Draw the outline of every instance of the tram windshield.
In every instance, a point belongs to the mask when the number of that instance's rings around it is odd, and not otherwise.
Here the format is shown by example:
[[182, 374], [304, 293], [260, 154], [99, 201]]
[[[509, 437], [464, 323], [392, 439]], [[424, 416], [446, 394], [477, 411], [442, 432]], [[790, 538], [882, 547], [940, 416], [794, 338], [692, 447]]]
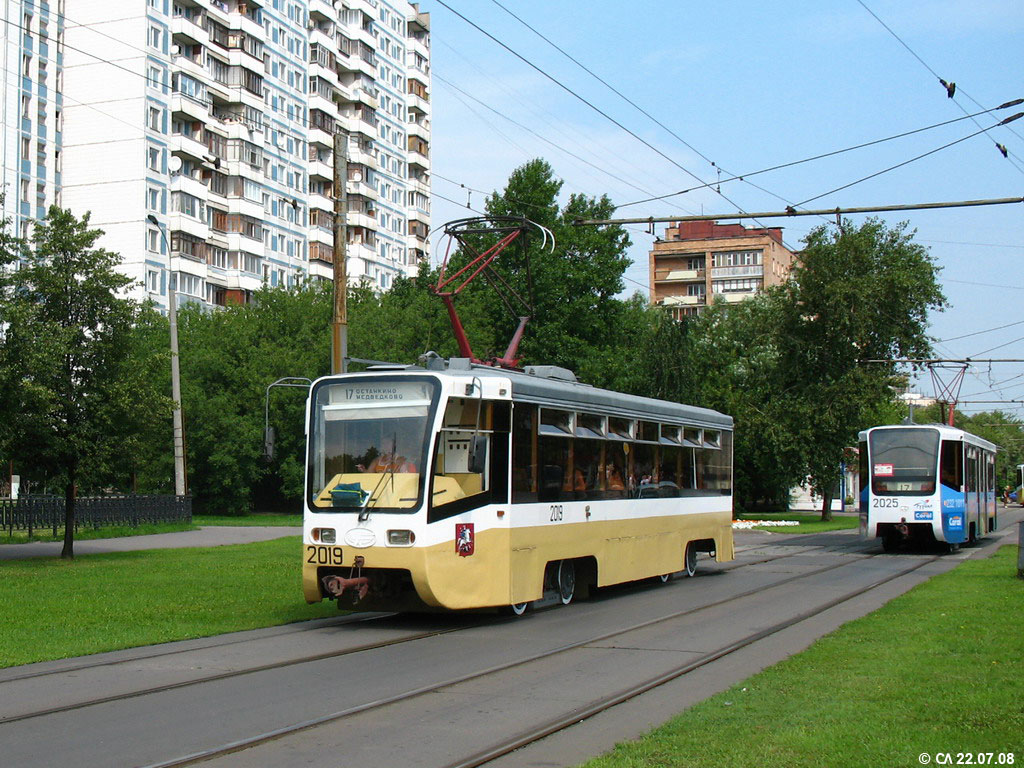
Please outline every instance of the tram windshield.
[[939, 432], [933, 429], [877, 429], [870, 434], [870, 463], [873, 493], [880, 495], [929, 495], [935, 493], [939, 443]]
[[438, 382], [431, 380], [413, 380], [382, 377], [379, 381], [363, 378], [321, 385], [315, 389], [312, 402], [308, 476], [310, 505], [313, 511], [355, 511], [412, 512], [421, 505], [431, 420], [438, 394]]

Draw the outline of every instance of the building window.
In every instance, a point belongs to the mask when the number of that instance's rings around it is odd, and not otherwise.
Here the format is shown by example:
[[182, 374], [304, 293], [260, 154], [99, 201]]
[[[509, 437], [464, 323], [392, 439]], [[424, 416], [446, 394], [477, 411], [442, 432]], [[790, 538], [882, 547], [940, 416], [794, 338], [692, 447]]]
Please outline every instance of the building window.
[[147, 290], [152, 293], [159, 293], [159, 272], [155, 270], [147, 270]]
[[151, 129], [157, 131], [161, 131], [161, 110], [156, 107], [149, 107], [148, 112], [148, 124]]
[[161, 238], [159, 230], [154, 228], [147, 228], [147, 249], [149, 252], [156, 253], [160, 253], [160, 246]]
[[156, 26], [150, 26], [148, 40], [150, 46], [159, 49], [161, 48], [162, 36], [162, 32], [160, 28]]
[[706, 285], [703, 283], [695, 283], [687, 285], [687, 295], [692, 296], [703, 296], [706, 292]]
[[149, 169], [158, 172], [162, 171], [160, 162], [161, 158], [161, 152], [159, 148], [150, 146], [147, 150], [147, 165]]

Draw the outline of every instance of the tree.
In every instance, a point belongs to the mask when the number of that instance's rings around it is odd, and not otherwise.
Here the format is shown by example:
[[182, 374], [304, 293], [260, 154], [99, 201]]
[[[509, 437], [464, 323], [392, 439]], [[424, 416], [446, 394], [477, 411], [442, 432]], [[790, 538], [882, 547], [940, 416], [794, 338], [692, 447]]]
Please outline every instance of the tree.
[[844, 449], [855, 442], [858, 431], [880, 420], [892, 399], [895, 376], [894, 357], [929, 357], [932, 349], [926, 331], [929, 311], [943, 309], [946, 302], [937, 280], [938, 269], [924, 247], [914, 242], [905, 222], [890, 229], [878, 219], [869, 219], [857, 228], [846, 222], [836, 228], [820, 226], [810, 232], [789, 281], [782, 289], [785, 310], [778, 328], [781, 395], [786, 398], [789, 429], [805, 447], [804, 466], [812, 488], [823, 498], [822, 519], [829, 519], [833, 487], [838, 481]]
[[34, 231], [33, 246], [22, 254], [22, 267], [9, 275], [11, 290], [3, 297], [2, 316], [6, 326], [2, 340], [4, 360], [16, 385], [7, 407], [18, 415], [10, 440], [12, 449], [22, 461], [60, 476], [64, 486], [65, 528], [62, 558], [73, 558], [76, 489], [81, 481], [100, 482], [124, 463], [127, 440], [139, 425], [138, 413], [159, 413], [163, 404], [160, 397], [147, 388], [143, 370], [130, 357], [132, 328], [141, 311], [138, 303], [118, 296], [132, 281], [117, 271], [119, 255], [93, 246], [103, 231], [89, 228], [89, 216], [78, 219], [71, 212], [53, 205]]

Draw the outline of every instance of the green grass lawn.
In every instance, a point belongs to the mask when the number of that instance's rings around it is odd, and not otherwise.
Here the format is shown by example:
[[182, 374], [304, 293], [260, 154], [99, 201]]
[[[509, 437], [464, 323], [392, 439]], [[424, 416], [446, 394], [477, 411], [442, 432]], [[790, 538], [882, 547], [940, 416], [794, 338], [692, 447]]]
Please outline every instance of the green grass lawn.
[[857, 528], [859, 523], [857, 515], [834, 515], [831, 521], [821, 521], [819, 513], [802, 514], [786, 513], [776, 513], [756, 514], [752, 513], [747, 515], [738, 516], [737, 520], [780, 521], [798, 521], [800, 526], [758, 526], [754, 529], [779, 533], [802, 534], [819, 533]]
[[304, 602], [301, 590], [301, 538], [288, 538], [246, 545], [81, 556], [71, 562], [44, 558], [0, 562], [0, 667], [209, 635], [337, 615], [335, 603], [326, 602], [310, 606]]
[[917, 587], [869, 615], [848, 624], [797, 655], [688, 710], [639, 741], [619, 745], [607, 755], [585, 763], [586, 768], [642, 768], [728, 766], [732, 768], [789, 768], [915, 766], [923, 753], [949, 752], [955, 764], [957, 752], [1015, 753], [1015, 765], [1024, 764], [1024, 631], [1024, 580], [1016, 579], [1016, 548], [1004, 547], [992, 558], [970, 561]]

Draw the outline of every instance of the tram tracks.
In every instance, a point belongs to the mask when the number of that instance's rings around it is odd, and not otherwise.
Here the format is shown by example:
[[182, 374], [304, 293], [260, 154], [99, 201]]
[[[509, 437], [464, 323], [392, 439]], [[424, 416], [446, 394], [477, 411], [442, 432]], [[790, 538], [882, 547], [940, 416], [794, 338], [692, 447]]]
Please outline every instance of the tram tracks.
[[[195, 764], [249, 749], [296, 734], [318, 728], [421, 696], [492, 676], [623, 635], [735, 602], [759, 593], [879, 556], [862, 555], [798, 574], [708, 603], [667, 614], [486, 668], [432, 683], [234, 741], [150, 765], [145, 768], [170, 768]], [[939, 559], [936, 555], [859, 588], [850, 591], [800, 614], [755, 632], [691, 661], [555, 717], [451, 764], [445, 768], [468, 768], [485, 764], [505, 754], [600, 713], [792, 626], [812, 618], [856, 597], [909, 574]]]
[[[158, 685], [153, 685], [0, 717], [0, 726], [27, 720], [130, 699], [221, 681], [243, 676], [377, 650], [400, 644], [415, 642], [459, 631], [466, 627], [458, 626], [426, 631], [326, 652], [304, 655], [259, 665], [249, 666]], [[119, 659], [105, 659], [13, 676], [0, 680], [0, 694], [12, 683], [47, 677], [80, 673], [107, 667], [145, 663], [158, 659], [245, 643], [252, 640], [236, 639], [167, 650]], [[733, 561], [718, 569], [724, 572], [783, 560], [817, 551], [821, 548], [800, 546], [789, 552], [748, 561]], [[725, 599], [653, 621], [662, 621], [753, 594], [762, 588], [757, 588]], [[365, 624], [390, 618], [395, 614], [386, 614], [382, 616], [355, 616], [347, 621], [327, 625], [335, 627], [348, 623]], [[297, 627], [276, 636], [308, 631], [306, 627]], [[834, 565], [817, 572], [823, 572], [839, 566]], [[757, 551], [761, 546], [754, 546], [750, 551]], [[783, 584], [795, 577], [777, 583]], [[310, 629], [321, 629], [322, 625]]]

